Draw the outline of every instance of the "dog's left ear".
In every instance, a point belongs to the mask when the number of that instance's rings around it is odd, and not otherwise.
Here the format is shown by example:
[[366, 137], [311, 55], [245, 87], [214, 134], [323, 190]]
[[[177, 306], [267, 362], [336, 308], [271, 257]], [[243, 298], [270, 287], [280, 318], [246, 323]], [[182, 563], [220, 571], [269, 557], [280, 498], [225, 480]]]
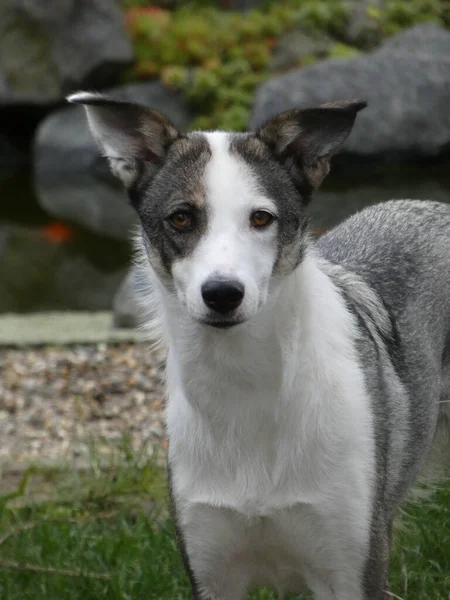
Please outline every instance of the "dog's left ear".
[[300, 110], [293, 110], [282, 113], [263, 124], [256, 133], [257, 137], [266, 144], [275, 155], [289, 170], [299, 188], [308, 193], [319, 187], [329, 170], [329, 158], [338, 151], [352, 130], [357, 113], [367, 106], [366, 102], [358, 100], [328, 103], [315, 108]]
[[152, 176], [157, 171], [163, 163], [168, 150], [171, 144], [182, 136], [172, 123], [164, 115], [153, 109], [136, 104], [117, 100], [95, 93], [79, 92], [67, 97], [69, 102], [83, 104], [86, 110], [89, 126], [94, 138], [108, 160], [112, 172], [129, 188], [137, 181], [143, 169]]

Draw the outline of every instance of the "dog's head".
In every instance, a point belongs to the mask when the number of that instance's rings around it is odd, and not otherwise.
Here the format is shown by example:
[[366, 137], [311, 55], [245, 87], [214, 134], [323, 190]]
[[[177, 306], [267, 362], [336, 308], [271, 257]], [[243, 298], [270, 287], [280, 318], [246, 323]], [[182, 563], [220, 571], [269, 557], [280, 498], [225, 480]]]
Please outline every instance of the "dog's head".
[[256, 133], [235, 134], [222, 132], [181, 134], [167, 118], [155, 110], [89, 93], [82, 92], [68, 97], [71, 102], [84, 104], [92, 134], [108, 158], [113, 173], [122, 180], [141, 221], [148, 258], [155, 272], [167, 288], [172, 290], [194, 320], [218, 327], [227, 327], [246, 321], [265, 304], [272, 283], [293, 270], [303, 258], [307, 236], [307, 218], [305, 209], [313, 190], [319, 186], [329, 170], [329, 159], [340, 147], [350, 133], [357, 113], [366, 103], [358, 101], [333, 103], [306, 110], [293, 110], [279, 115], [262, 125]]

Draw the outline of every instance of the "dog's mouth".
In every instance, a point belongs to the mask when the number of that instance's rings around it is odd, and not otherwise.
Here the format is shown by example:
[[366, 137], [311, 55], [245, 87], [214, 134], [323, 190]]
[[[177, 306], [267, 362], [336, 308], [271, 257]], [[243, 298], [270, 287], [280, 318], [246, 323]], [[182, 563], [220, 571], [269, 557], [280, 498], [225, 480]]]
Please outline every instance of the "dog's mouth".
[[227, 320], [223, 319], [217, 320], [219, 319], [201, 319], [201, 323], [205, 325], [219, 329], [229, 329], [233, 327], [243, 323], [245, 320], [237, 319], [231, 319]]

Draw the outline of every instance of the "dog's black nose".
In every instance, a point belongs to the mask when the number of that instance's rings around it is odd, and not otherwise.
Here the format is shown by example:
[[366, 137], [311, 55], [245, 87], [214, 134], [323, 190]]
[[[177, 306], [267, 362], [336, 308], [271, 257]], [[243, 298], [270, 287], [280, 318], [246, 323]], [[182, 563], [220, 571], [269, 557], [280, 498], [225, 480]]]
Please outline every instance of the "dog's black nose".
[[241, 304], [244, 296], [244, 285], [238, 281], [212, 280], [205, 282], [202, 286], [201, 291], [204, 302], [208, 308], [220, 313], [225, 314], [231, 312]]

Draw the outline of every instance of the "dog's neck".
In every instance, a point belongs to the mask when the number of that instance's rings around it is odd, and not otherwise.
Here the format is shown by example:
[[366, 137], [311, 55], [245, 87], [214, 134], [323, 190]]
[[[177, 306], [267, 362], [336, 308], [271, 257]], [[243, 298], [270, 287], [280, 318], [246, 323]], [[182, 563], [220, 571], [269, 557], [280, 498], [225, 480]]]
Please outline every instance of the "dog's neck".
[[351, 350], [354, 333], [354, 322], [340, 293], [312, 251], [308, 253], [295, 271], [279, 282], [276, 289], [261, 312], [246, 323], [227, 330], [218, 330], [194, 322], [167, 297], [164, 301], [164, 322], [165, 336], [169, 351], [168, 368], [169, 372], [168, 385], [180, 385], [186, 393], [189, 403], [202, 404], [202, 398], [215, 396], [213, 386], [229, 385], [236, 389], [236, 402], [248, 390], [272, 390], [272, 394], [279, 395], [289, 378], [298, 377], [298, 364], [305, 370], [327, 370], [327, 364], [334, 352], [347, 352]]

